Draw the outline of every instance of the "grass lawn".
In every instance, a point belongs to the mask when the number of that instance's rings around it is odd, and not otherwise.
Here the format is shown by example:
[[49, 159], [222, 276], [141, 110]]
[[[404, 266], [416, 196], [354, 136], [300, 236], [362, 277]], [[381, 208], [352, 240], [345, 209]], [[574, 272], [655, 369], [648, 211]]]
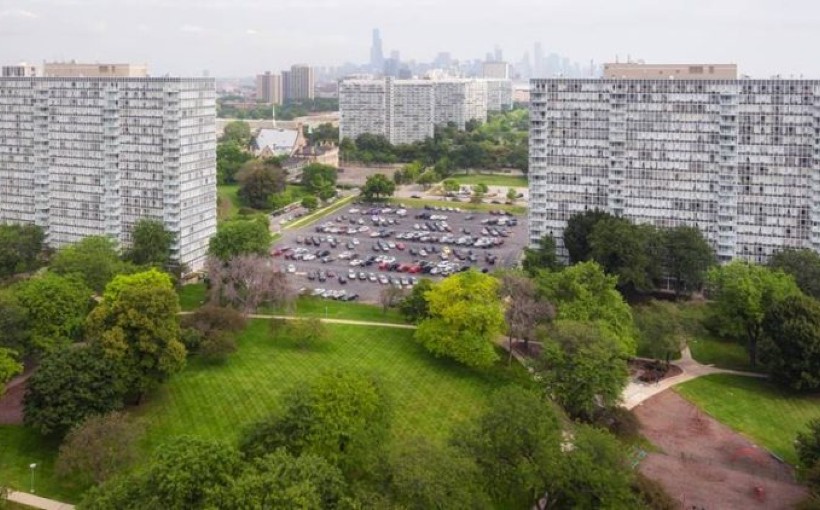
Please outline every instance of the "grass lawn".
[[340, 209], [351, 203], [356, 197], [356, 195], [351, 195], [338, 200], [327, 207], [318, 210], [308, 215], [302, 217], [291, 223], [284, 226], [285, 229], [300, 228], [304, 227], [325, 217], [336, 212]]
[[196, 283], [182, 286], [178, 291], [180, 306], [183, 311], [192, 311], [200, 307], [204, 302], [206, 294], [205, 283]]
[[489, 392], [512, 379], [527, 381], [524, 370], [516, 364], [508, 369], [503, 363], [488, 373], [478, 373], [446, 360], [434, 358], [412, 340], [413, 331], [382, 328], [334, 325], [331, 329], [332, 340], [311, 350], [302, 350], [283, 340], [275, 339], [269, 329], [270, 321], [255, 320], [239, 337], [239, 350], [223, 365], [209, 365], [193, 360], [185, 371], [172, 378], [138, 413], [147, 426], [145, 448], [153, 448], [169, 436], [187, 434], [229, 441], [236, 440], [242, 426], [269, 415], [283, 389], [310, 379], [324, 371], [337, 368], [379, 374], [394, 404], [393, 432], [398, 437], [421, 435], [443, 441], [461, 421], [475, 417], [480, 412]]
[[514, 187], [528, 187], [528, 180], [526, 176], [517, 175], [497, 174], [469, 173], [471, 174], [461, 174], [453, 175], [451, 178], [455, 180], [460, 184], [467, 185], [474, 185], [479, 183], [483, 183], [489, 186]]
[[733, 340], [720, 338], [711, 333], [704, 325], [707, 317], [707, 303], [687, 302], [679, 305], [684, 330], [688, 338], [688, 344], [694, 359], [702, 363], [728, 369], [748, 371], [761, 371], [760, 367], [754, 368], [749, 364], [748, 355], [742, 344]]
[[493, 210], [503, 210], [511, 213], [515, 215], [524, 215], [527, 211], [527, 207], [502, 204], [475, 204], [467, 202], [456, 202], [440, 200], [432, 200], [405, 198], [392, 198], [389, 203], [402, 204], [409, 207], [423, 208], [424, 206], [455, 207], [465, 211], [486, 212]]
[[218, 201], [218, 219], [221, 221], [231, 219], [238, 215], [238, 211], [242, 206], [239, 200], [238, 193], [239, 186], [234, 184], [235, 185], [221, 185], [217, 187]]
[[689, 381], [677, 387], [676, 391], [718, 420], [757, 442], [792, 464], [797, 461], [793, 443], [798, 431], [802, 430], [810, 419], [820, 418], [820, 395], [806, 396], [785, 392], [765, 380], [761, 379], [723, 374], [716, 374]]

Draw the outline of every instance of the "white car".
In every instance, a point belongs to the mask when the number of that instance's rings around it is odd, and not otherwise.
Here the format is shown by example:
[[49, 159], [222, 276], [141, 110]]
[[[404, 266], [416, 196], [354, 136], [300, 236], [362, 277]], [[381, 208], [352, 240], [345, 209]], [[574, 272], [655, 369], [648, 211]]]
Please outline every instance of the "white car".
[[370, 274], [369, 272], [368, 278], [370, 282], [376, 282], [377, 280], [377, 278], [375, 274], [371, 272]]
[[287, 273], [294, 273], [296, 272], [296, 268], [293, 264], [289, 264], [287, 267]]
[[359, 239], [357, 238], [352, 238], [352, 243], [355, 245], [359, 245], [360, 243]]
[[357, 208], [352, 208], [347, 212], [350, 214], [356, 214], [360, 212], [361, 211]]
[[385, 285], [389, 283], [389, 282], [386, 276], [384, 275], [380, 275], [378, 278], [380, 284]]
[[364, 225], [365, 226], [361, 226], [358, 228], [358, 232], [362, 233], [367, 232], [371, 229], [368, 226]]

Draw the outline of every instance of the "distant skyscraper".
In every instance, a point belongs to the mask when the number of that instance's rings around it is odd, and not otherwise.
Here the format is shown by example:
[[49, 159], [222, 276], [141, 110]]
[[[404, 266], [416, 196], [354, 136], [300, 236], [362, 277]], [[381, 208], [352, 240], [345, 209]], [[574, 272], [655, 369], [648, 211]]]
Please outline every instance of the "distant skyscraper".
[[494, 49], [494, 60], [497, 61], [503, 61], [503, 52], [500, 46], [496, 45]]
[[372, 42], [370, 60], [370, 64], [373, 71], [381, 72], [384, 64], [384, 58], [382, 46], [382, 42], [379, 29], [374, 29], [372, 33]]
[[256, 77], [256, 99], [263, 102], [277, 105], [282, 104], [283, 92], [282, 76], [278, 74], [274, 74], [268, 71]]
[[533, 76], [538, 78], [546, 76], [543, 48], [540, 42], [536, 42], [534, 46], [534, 51], [533, 55], [534, 59], [532, 71], [533, 71]]
[[507, 62], [499, 61], [483, 62], [483, 78], [500, 79], [506, 80], [510, 78], [510, 67]]
[[293, 100], [315, 99], [315, 81], [313, 68], [306, 65], [297, 64], [292, 66], [290, 71], [282, 71], [282, 83], [283, 97], [284, 101]]

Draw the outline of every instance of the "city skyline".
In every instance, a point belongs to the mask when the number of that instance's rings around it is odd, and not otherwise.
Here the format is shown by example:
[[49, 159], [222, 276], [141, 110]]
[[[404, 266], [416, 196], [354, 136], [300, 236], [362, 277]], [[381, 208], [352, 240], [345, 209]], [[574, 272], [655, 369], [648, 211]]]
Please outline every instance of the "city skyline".
[[[374, 28], [380, 31], [384, 55], [399, 50], [405, 60], [432, 61], [439, 52], [448, 52], [458, 60], [480, 59], [500, 47], [507, 61], [515, 63], [539, 41], [545, 54], [558, 53], [580, 63], [626, 60], [628, 56], [650, 62], [685, 62], [701, 61], [738, 63], [741, 73], [765, 79], [770, 75], [820, 77], [820, 65], [803, 59], [801, 52], [788, 49], [814, 47], [820, 40], [812, 29], [820, 18], [820, 7], [801, 1], [775, 2], [760, 0], [754, 2], [724, 1], [718, 5], [702, 0], [691, 2], [676, 0], [659, 5], [645, 0], [612, 3], [599, 0], [582, 2], [515, 0], [502, 4], [479, 5], [459, 0], [438, 7], [429, 2], [357, 0], [320, 0], [279, 2], [207, 0], [203, 2], [156, 0], [146, 2], [87, 0], [6, 0], [0, 8], [0, 61], [6, 64], [26, 61], [38, 64], [45, 60], [111, 61], [148, 63], [154, 75], [199, 75], [206, 70], [213, 76], [253, 76], [261, 69], [287, 67], [296, 61], [318, 66], [337, 66], [348, 62], [367, 64]], [[284, 20], [290, 18], [293, 22], [272, 23], [265, 19]]]

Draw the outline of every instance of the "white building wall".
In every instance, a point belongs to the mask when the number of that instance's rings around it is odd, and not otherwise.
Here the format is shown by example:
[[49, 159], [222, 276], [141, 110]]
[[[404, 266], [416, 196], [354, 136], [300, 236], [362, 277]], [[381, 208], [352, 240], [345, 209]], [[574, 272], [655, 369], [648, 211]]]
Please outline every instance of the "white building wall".
[[513, 89], [512, 80], [488, 79], [484, 80], [487, 88], [487, 110], [490, 112], [499, 112], [511, 110], [513, 107]]
[[434, 103], [433, 82], [422, 80], [396, 80], [388, 79], [388, 138], [393, 145], [408, 144], [421, 141], [434, 135]]
[[387, 119], [387, 88], [385, 80], [344, 80], [339, 83], [340, 129], [340, 139], [348, 138], [354, 140], [360, 135], [366, 133], [376, 135], [388, 136]]

